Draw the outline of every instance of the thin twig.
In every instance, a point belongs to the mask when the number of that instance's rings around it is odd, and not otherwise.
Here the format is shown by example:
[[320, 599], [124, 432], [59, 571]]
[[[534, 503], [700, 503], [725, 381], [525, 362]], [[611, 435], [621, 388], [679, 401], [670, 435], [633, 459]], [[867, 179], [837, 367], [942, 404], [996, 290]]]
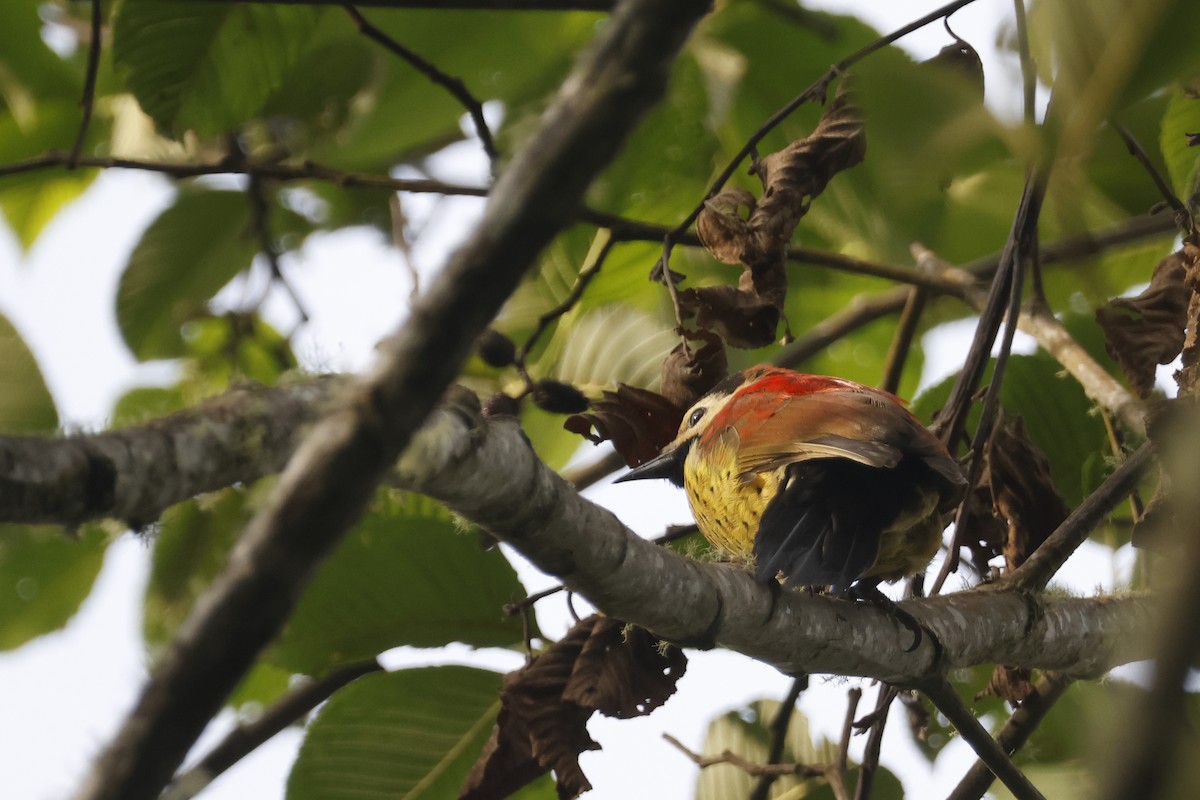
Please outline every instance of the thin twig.
[[908, 295], [887, 354], [884, 371], [880, 385], [883, 390], [895, 394], [898, 390], [904, 367], [912, 345], [926, 302], [928, 292], [920, 287], [913, 287], [908, 290]]
[[1004, 584], [1021, 589], [1037, 591], [1042, 590], [1062, 565], [1087, 537], [1104, 516], [1134, 490], [1142, 476], [1153, 460], [1153, 445], [1147, 442], [1131, 455], [1093, 492], [1078, 506], [1020, 567], [1004, 580]]
[[666, 545], [697, 533], [700, 530], [696, 524], [690, 524], [686, 525], [676, 525], [668, 526], [667, 531], [662, 535], [655, 538], [651, 542], [658, 545]]
[[[1059, 673], [1044, 673], [1034, 687], [1032, 692], [1006, 722], [997, 736], [995, 741], [1010, 756], [1022, 748], [1053, 706], [1075, 680]], [[963, 778], [947, 798], [947, 800], [979, 800], [992, 784], [996, 776], [981, 760], [973, 764]]]
[[867, 800], [871, 795], [875, 775], [878, 768], [883, 735], [889, 710], [899, 691], [893, 686], [881, 683], [875, 710], [868, 716], [852, 724], [856, 729], [863, 730], [865, 724], [869, 725], [870, 731], [859, 773], [854, 800]]
[[1195, 221], [1189, 209], [1179, 198], [1132, 133], [1121, 123], [1111, 120], [1112, 127], [1121, 137], [1131, 155], [1139, 162], [1153, 182], [1165, 202], [1174, 212], [1175, 222], [1184, 238], [1193, 238], [1196, 233]]
[[1046, 800], [1043, 795], [1015, 765], [1009, 756], [990, 735], [955, 691], [946, 679], [935, 679], [921, 686], [921, 690], [949, 721], [980, 758], [1005, 785], [1017, 800]]
[[[1045, 304], [1035, 299], [1018, 317], [1018, 328], [1029, 335], [1069, 373], [1075, 378], [1087, 396], [1102, 409], [1118, 418], [1125, 427], [1139, 435], [1145, 435], [1145, 408], [1141, 402], [1094, 359], [1071, 335]], [[922, 268], [938, 274], [942, 279], [961, 283], [962, 290], [958, 297], [978, 311], [984, 307], [986, 296], [974, 276], [946, 262], [918, 242], [911, 247], [914, 258]]]
[[1037, 79], [1030, 48], [1028, 33], [1027, 19], [1024, 0], [1014, 0], [1014, 16], [1022, 78], [1023, 98], [1023, 116], [1026, 123], [1032, 126], [1035, 122], [1036, 83]]
[[704, 768], [721, 764], [728, 764], [736, 767], [753, 777], [772, 775], [776, 777], [794, 775], [807, 778], [824, 777], [829, 767], [822, 765], [807, 765], [799, 763], [783, 764], [762, 764], [750, 761], [727, 749], [716, 755], [703, 755], [692, 751], [669, 733], [663, 733], [663, 738], [675, 747], [699, 767]]
[[[486, 197], [490, 190], [485, 187], [469, 186], [428, 179], [399, 179], [384, 175], [349, 172], [311, 162], [296, 164], [247, 162], [241, 159], [226, 159], [211, 163], [173, 163], [104, 156], [81, 156], [77, 160], [77, 167], [108, 169], [127, 169], [160, 173], [179, 179], [213, 175], [235, 174], [254, 175], [281, 181], [322, 180], [343, 188], [377, 188], [416, 193], [429, 193], [462, 196]], [[0, 167], [0, 177], [66, 166], [70, 163], [71, 153], [59, 150], [51, 150], [42, 155]]]
[[261, 178], [251, 173], [247, 191], [251, 214], [251, 224], [258, 238], [260, 250], [266, 259], [271, 273], [271, 278], [265, 291], [269, 292], [271, 283], [277, 283], [285, 289], [300, 317], [299, 327], [307, 323], [310, 317], [303, 302], [295, 289], [283, 274], [280, 263], [280, 257], [271, 233], [269, 219], [269, 205], [266, 191]]
[[514, 358], [514, 364], [526, 382], [527, 386], [531, 386], [531, 380], [527, 372], [526, 361], [533, 348], [550, 325], [573, 308], [580, 299], [589, 283], [599, 272], [617, 241], [606, 228], [597, 233], [601, 243], [598, 250], [592, 250], [595, 254], [579, 273], [575, 282], [567, 297], [559, 304], [540, 316], [534, 329], [518, 350]]
[[[972, 444], [972, 457], [968, 470], [967, 493], [977, 484], [982, 472], [982, 451], [989, 439], [999, 405], [999, 391], [1020, 312], [1020, 301], [1026, 252], [1035, 238], [1036, 224], [1049, 176], [1049, 163], [1041, 163], [1029, 171], [1008, 238], [978, 323], [971, 347], [940, 416], [932, 426], [949, 448], [954, 448], [965, 425], [968, 413], [990, 357], [990, 353], [1003, 317], [1008, 318], [1001, 349], [995, 360], [992, 380], [986, 392], [983, 409]], [[950, 573], [957, 570], [968, 504], [962, 503], [959, 508], [950, 549], [929, 593], [936, 596]]]
[[[801, 693], [808, 688], [809, 678], [808, 674], [800, 674], [794, 678], [787, 695], [781, 704], [770, 727], [771, 741], [766, 764], [780, 764], [787, 740], [787, 735], [796, 704]], [[771, 787], [779, 776], [766, 773], [761, 775], [757, 784], [749, 796], [749, 800], [766, 800]]]
[[854, 687], [848, 691], [847, 702], [847, 709], [839, 742], [837, 768], [844, 778], [847, 771], [850, 740], [853, 733], [853, 724], [857, 708], [862, 696], [862, 688]]
[[384, 670], [375, 658], [338, 667], [317, 680], [308, 680], [287, 692], [252, 722], [241, 724], [230, 733], [192, 768], [177, 775], [164, 793], [164, 800], [187, 800], [209, 785], [213, 780], [281, 731], [293, 724], [340, 689], [366, 675]]
[[494, 172], [498, 155], [492, 135], [484, 117], [482, 104], [470, 91], [462, 80], [446, 73], [414, 51], [397, 41], [365, 18], [352, 3], [342, 2], [341, 6], [354, 21], [360, 32], [409, 64], [431, 81], [447, 90], [466, 110], [473, 122], [481, 144], [493, 167]]
[[75, 169], [79, 164], [79, 160], [93, 114], [95, 91], [102, 45], [102, 11], [101, 0], [91, 0], [90, 37], [89, 47], [83, 92], [80, 104], [83, 112], [82, 118], [72, 150], [66, 164], [69, 169]]
[[410, 280], [409, 302], [414, 303], [420, 295], [420, 276], [413, 259], [412, 250], [406, 230], [407, 221], [399, 193], [391, 195], [389, 202], [389, 207], [392, 231], [392, 242], [400, 256]]
[[909, 34], [970, 4], [976, 0], [956, 0], [872, 42], [838, 62], [812, 84], [777, 111], [751, 135], [710, 186], [704, 197], [682, 221], [663, 238], [664, 252], [660, 264], [665, 277], [670, 269], [670, 254], [675, 242], [696, 220], [705, 207], [705, 203], [719, 192], [745, 159], [753, 154], [762, 140], [797, 109], [810, 101], [824, 97], [830, 84], [852, 66], [867, 57]]

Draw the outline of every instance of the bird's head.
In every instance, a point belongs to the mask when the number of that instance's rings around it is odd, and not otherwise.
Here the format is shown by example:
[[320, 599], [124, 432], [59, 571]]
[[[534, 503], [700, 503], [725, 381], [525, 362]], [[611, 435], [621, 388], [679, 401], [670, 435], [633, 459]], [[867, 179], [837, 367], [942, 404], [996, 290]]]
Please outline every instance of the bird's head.
[[713, 421], [720, 418], [720, 411], [731, 399], [738, 390], [758, 375], [755, 371], [763, 368], [755, 368], [728, 377], [694, 403], [684, 414], [676, 438], [663, 448], [660, 455], [634, 468], [614, 482], [659, 478], [667, 478], [681, 488], [684, 484], [684, 463], [693, 445], [712, 429]]

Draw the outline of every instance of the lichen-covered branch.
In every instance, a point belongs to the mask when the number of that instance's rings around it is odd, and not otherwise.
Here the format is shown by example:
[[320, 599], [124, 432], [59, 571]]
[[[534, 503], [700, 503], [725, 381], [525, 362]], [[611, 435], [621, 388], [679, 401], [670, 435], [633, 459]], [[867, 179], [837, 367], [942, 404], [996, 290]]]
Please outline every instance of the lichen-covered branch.
[[347, 383], [331, 375], [273, 388], [244, 386], [180, 412], [139, 425], [92, 435], [75, 435], [59, 438], [0, 436], [0, 522], [77, 525], [92, 519], [117, 518], [136, 528], [152, 523], [168, 507], [198, 494], [257, 479], [281, 470], [310, 424], [320, 415], [337, 387]]

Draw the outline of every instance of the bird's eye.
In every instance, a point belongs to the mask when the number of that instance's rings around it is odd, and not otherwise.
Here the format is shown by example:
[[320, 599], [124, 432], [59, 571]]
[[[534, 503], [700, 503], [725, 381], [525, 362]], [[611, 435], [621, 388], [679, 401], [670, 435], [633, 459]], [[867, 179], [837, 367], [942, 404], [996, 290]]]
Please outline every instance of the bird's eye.
[[694, 427], [704, 416], [707, 410], [706, 408], [702, 407], [694, 410], [689, 417], [688, 422], [688, 427]]

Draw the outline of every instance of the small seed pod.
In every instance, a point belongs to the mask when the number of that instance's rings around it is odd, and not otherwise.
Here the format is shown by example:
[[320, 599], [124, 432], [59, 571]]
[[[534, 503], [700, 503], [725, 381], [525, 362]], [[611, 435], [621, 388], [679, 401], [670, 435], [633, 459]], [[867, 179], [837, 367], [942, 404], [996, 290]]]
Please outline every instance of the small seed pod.
[[482, 360], [490, 366], [501, 368], [511, 365], [514, 361], [516, 350], [513, 342], [508, 337], [492, 328], [488, 328], [482, 333], [477, 342], [477, 350]]
[[543, 380], [534, 385], [532, 395], [534, 403], [540, 408], [552, 413], [569, 414], [581, 413], [587, 410], [589, 406], [589, 402], [585, 395], [572, 385], [553, 380]]

